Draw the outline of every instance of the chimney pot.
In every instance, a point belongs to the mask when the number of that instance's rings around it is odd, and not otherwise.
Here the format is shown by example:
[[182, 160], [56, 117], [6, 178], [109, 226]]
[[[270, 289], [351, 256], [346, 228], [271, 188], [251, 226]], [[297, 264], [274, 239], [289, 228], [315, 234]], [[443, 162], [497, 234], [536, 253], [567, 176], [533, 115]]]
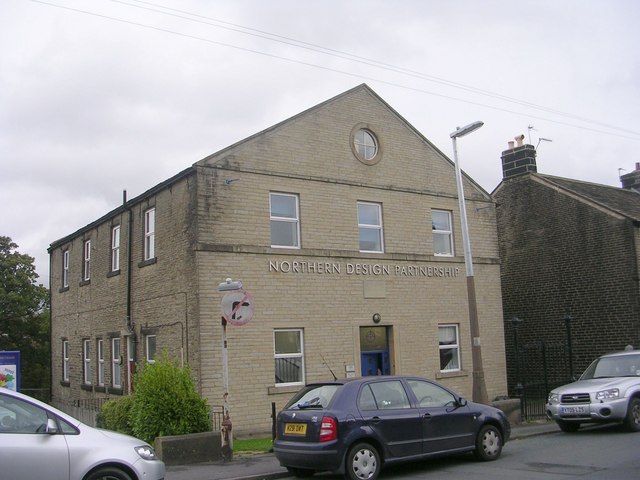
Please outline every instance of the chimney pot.
[[509, 149], [513, 149], [515, 146], [515, 142], [513, 141], [509, 141], [508, 143], [508, 147]]

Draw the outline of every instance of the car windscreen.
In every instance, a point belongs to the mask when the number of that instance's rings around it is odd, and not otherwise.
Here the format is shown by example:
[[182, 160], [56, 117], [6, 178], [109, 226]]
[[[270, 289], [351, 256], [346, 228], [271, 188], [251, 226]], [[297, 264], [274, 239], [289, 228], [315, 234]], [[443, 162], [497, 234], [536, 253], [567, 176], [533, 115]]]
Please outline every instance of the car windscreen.
[[636, 355], [626, 355], [606, 357], [602, 357], [593, 362], [585, 371], [580, 378], [582, 380], [597, 378], [636, 376], [640, 376], [640, 354]]
[[299, 392], [289, 401], [285, 407], [285, 409], [323, 409], [327, 407], [333, 398], [335, 394], [342, 385], [336, 384], [327, 384], [325, 385], [315, 385], [307, 386]]

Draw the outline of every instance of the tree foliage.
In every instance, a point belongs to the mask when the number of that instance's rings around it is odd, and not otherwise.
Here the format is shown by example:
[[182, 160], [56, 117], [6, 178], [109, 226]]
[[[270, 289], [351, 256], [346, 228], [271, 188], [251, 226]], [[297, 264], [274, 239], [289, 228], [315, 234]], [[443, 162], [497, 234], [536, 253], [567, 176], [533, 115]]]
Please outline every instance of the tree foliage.
[[50, 319], [48, 289], [36, 282], [38, 276], [35, 270], [34, 257], [17, 252], [18, 245], [12, 242], [11, 238], [0, 235], [0, 350], [16, 350], [21, 352], [21, 388], [49, 388], [50, 372], [49, 325]]
[[130, 424], [134, 435], [150, 443], [158, 436], [178, 435], [210, 431], [211, 425], [207, 403], [197, 392], [189, 368], [181, 367], [165, 358], [147, 365], [135, 375], [135, 391], [131, 408]]

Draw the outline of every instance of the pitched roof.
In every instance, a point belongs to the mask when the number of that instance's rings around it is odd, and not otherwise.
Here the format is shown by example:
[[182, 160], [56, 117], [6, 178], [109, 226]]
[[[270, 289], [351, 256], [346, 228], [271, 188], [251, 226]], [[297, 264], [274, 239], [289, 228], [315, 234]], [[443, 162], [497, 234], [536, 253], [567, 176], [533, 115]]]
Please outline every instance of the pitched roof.
[[640, 222], [640, 193], [634, 190], [630, 190], [617, 187], [609, 186], [542, 174], [532, 174], [562, 189], [596, 203], [619, 214], [629, 218], [632, 220]]

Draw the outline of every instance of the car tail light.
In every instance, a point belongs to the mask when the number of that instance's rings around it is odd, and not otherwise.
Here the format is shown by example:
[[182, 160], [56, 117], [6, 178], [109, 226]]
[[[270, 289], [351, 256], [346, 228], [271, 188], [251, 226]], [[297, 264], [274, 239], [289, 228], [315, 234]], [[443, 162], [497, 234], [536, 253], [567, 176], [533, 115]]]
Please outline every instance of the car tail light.
[[325, 442], [335, 440], [337, 437], [338, 429], [337, 420], [331, 417], [324, 417], [321, 424], [319, 440], [321, 442]]

